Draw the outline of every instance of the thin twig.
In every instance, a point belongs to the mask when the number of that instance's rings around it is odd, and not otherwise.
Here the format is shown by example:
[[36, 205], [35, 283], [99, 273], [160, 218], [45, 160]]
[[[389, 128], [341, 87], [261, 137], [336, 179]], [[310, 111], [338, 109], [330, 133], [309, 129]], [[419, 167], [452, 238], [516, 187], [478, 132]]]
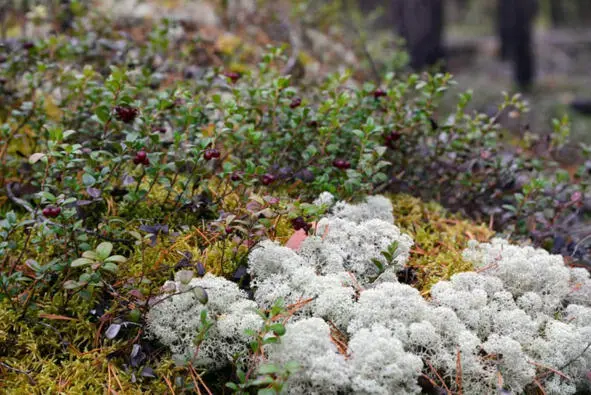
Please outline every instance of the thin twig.
[[425, 359], [425, 362], [438, 378], [441, 382], [442, 385], [446, 391], [447, 394], [451, 394], [451, 392], [449, 388], [447, 386], [444, 380], [437, 371], [432, 365], [429, 361], [430, 360]]
[[35, 386], [36, 384], [35, 380], [34, 380], [30, 374], [30, 372], [25, 371], [15, 368], [4, 362], [0, 361], [0, 366], [2, 366], [10, 370], [26, 375], [31, 385]]

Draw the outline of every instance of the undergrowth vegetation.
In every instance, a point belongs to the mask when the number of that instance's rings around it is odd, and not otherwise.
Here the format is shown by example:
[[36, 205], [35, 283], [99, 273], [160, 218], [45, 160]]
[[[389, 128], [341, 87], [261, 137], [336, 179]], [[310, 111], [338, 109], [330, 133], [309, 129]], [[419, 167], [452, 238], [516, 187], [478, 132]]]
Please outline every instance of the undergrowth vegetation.
[[[510, 361], [526, 365], [521, 354], [505, 363], [499, 355], [515, 345], [502, 330], [474, 331], [453, 301], [443, 302], [451, 311], [433, 310], [442, 288], [460, 286], [457, 274], [476, 270], [498, 243], [477, 254], [474, 243], [487, 243], [495, 232], [585, 261], [587, 247], [567, 230], [583, 219], [583, 202], [589, 187], [588, 170], [583, 166], [571, 175], [547, 159], [516, 152], [503, 144], [502, 130], [493, 117], [465, 112], [472, 93], [461, 94], [454, 114], [440, 114], [438, 104], [453, 80], [449, 74], [384, 73], [380, 83], [360, 81], [359, 74], [343, 70], [316, 76], [314, 81], [295, 78], [293, 63], [314, 56], [304, 50], [298, 54], [280, 41], [260, 40], [260, 32], [209, 39], [207, 33], [167, 19], [131, 31], [92, 11], [76, 8], [74, 22], [67, 32], [34, 39], [6, 40], [0, 48], [0, 345], [0, 387], [7, 393], [158, 393], [348, 391], [358, 393], [412, 393], [432, 387], [460, 394], [488, 389], [497, 372], [500, 386], [519, 391], [536, 386], [571, 390], [583, 384], [589, 358], [581, 338], [588, 335], [588, 303], [580, 297], [562, 310], [558, 303], [572, 301], [561, 292], [567, 287], [589, 287], [583, 269], [563, 283], [551, 311], [525, 310], [542, 332], [551, 318], [567, 325], [563, 314], [580, 313], [569, 352], [555, 361], [549, 355], [559, 340], [540, 336], [517, 341], [535, 359], [534, 339], [546, 354], [537, 355], [548, 364], [514, 371]], [[379, 292], [417, 307], [421, 320], [373, 314], [375, 326], [361, 322]], [[453, 313], [456, 332], [446, 335], [442, 326], [432, 347], [410, 341]], [[482, 369], [462, 382], [462, 362], [454, 347]], [[498, 112], [527, 110], [519, 95], [508, 96]], [[504, 292], [502, 285], [475, 280], [473, 294]], [[567, 120], [558, 123], [550, 145], [558, 148], [568, 136]], [[378, 353], [381, 346], [391, 354], [391, 361]], [[312, 353], [297, 348], [310, 342]], [[413, 327], [409, 340], [399, 334]], [[372, 352], [365, 345], [379, 338]], [[503, 293], [505, 305], [517, 310]], [[509, 291], [523, 298], [516, 286]]]

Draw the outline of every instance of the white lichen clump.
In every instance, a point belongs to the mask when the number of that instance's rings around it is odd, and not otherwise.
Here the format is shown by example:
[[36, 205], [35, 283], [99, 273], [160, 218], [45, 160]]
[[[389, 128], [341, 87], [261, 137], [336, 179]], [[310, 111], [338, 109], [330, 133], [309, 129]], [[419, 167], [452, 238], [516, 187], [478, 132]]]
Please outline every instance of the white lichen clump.
[[[172, 293], [162, 295], [152, 306], [147, 315], [147, 329], [149, 333], [171, 349], [174, 358], [181, 363], [189, 360], [195, 366], [205, 366], [215, 368], [222, 367], [230, 362], [234, 354], [246, 351], [249, 338], [244, 334], [245, 329], [258, 329], [263, 321], [255, 312], [256, 303], [247, 299], [246, 293], [238, 288], [237, 284], [220, 277], [207, 274], [202, 278], [194, 278], [187, 281], [177, 274], [175, 281], [169, 281], [162, 287]], [[207, 312], [207, 320], [212, 322], [213, 326], [209, 328], [203, 341], [197, 348], [195, 337], [203, 327], [201, 316], [202, 311]], [[203, 289], [207, 295], [207, 303], [202, 303]], [[186, 275], [186, 271], [180, 271], [181, 275]]]
[[[415, 288], [397, 282], [395, 273], [406, 264], [413, 241], [393, 224], [392, 206], [385, 197], [371, 197], [359, 206], [336, 202], [327, 216], [318, 222], [316, 235], [308, 237], [297, 251], [269, 241], [262, 242], [249, 256], [249, 272], [254, 293], [253, 302], [233, 283], [208, 275], [201, 279], [171, 282], [167, 287], [176, 293], [153, 306], [148, 316], [148, 330], [177, 355], [215, 369], [229, 362], [231, 354], [246, 350], [248, 339], [243, 330], [260, 328], [261, 320], [253, 308], [269, 309], [279, 297], [289, 304], [307, 301], [286, 323], [286, 333], [278, 344], [265, 345], [266, 361], [280, 365], [295, 361], [301, 368], [288, 379], [286, 392], [293, 394], [394, 394], [419, 394], [418, 378], [424, 374], [453, 391], [468, 394], [495, 393], [504, 389], [514, 393], [522, 393], [533, 385], [543, 385], [546, 394], [573, 394], [578, 390], [591, 390], [587, 376], [591, 368], [591, 280], [586, 270], [566, 268], [561, 257], [530, 247], [518, 247], [498, 238], [488, 243], [471, 243], [464, 255], [479, 271], [461, 273], [432, 287], [430, 300], [424, 299]], [[214, 325], [197, 351], [192, 338], [200, 327], [199, 314], [205, 308]], [[209, 300], [204, 306], [193, 293], [186, 291], [191, 285], [207, 289]], [[398, 245], [394, 261], [386, 262], [380, 253], [394, 243]], [[323, 193], [317, 204], [332, 204], [332, 197]], [[386, 265], [385, 273], [381, 273], [374, 258]], [[336, 341], [334, 335], [339, 332], [347, 341]]]

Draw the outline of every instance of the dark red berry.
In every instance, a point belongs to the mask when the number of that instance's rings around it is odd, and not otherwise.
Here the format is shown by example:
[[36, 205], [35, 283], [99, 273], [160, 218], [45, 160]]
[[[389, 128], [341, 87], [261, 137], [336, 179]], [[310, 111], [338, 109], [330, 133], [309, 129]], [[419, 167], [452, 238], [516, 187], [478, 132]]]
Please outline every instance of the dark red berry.
[[34, 47], [34, 43], [29, 41], [25, 41], [24, 43], [23, 41], [22, 47], [23, 45], [23, 49], [29, 50], [33, 48]]
[[311, 226], [303, 217], [299, 216], [299, 217], [292, 219], [291, 223], [293, 228], [296, 230], [300, 230], [303, 229], [306, 233], [310, 230]]
[[215, 158], [219, 158], [221, 154], [220, 154], [219, 150], [215, 149], [216, 148], [212, 148], [210, 149], [206, 149], [204, 152], [204, 159], [206, 160], [210, 160]]
[[351, 165], [350, 162], [343, 159], [337, 159], [333, 161], [333, 166], [339, 169], [344, 170], [349, 169]]
[[262, 176], [262, 183], [265, 185], [269, 185], [273, 183], [276, 179], [276, 177], [272, 174], [268, 173]]
[[377, 88], [373, 93], [374, 98], [378, 99], [378, 98], [387, 96], [387, 95], [386, 91], [380, 88]]
[[238, 73], [236, 72], [228, 71], [223, 74], [233, 82], [231, 83], [235, 83], [240, 79], [241, 75]]
[[402, 136], [401, 132], [395, 131], [391, 131], [385, 138], [385, 145], [391, 148], [394, 148], [395, 144], [395, 142], [399, 140]]
[[161, 133], [162, 134], [166, 132], [166, 128], [161, 126], [157, 126], [152, 129], [153, 132]]
[[149, 159], [146, 152], [142, 150], [137, 152], [133, 160], [134, 164], [142, 164], [146, 166], [148, 166], [150, 163]]
[[58, 216], [61, 212], [61, 208], [59, 207], [51, 206], [47, 206], [49, 207], [45, 207], [42, 211], [43, 216], [47, 217], [48, 218], [54, 218]]
[[293, 98], [290, 104], [290, 108], [294, 109], [300, 106], [302, 102], [301, 98], [297, 97], [296, 97], [294, 98]]
[[318, 121], [314, 120], [307, 122], [307, 126], [313, 128], [319, 127], [318, 126]]
[[242, 175], [241, 172], [233, 172], [230, 177], [231, 181], [238, 181], [242, 179]]
[[139, 114], [139, 110], [137, 108], [126, 106], [115, 106], [114, 111], [115, 109], [116, 118], [125, 123], [132, 123], [136, 118]]
[[228, 225], [225, 229], [225, 233], [227, 234], [231, 234], [233, 232], [233, 228], [229, 226]]

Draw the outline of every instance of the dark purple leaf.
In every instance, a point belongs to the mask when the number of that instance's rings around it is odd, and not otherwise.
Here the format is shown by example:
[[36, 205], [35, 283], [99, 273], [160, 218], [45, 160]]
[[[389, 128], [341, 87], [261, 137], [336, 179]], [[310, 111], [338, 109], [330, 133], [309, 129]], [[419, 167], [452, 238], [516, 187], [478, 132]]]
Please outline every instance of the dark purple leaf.
[[155, 378], [157, 377], [154, 370], [150, 367], [144, 367], [141, 373], [142, 377]]
[[96, 199], [100, 198], [102, 193], [99, 189], [91, 187], [89, 187], [87, 188], [87, 192], [92, 198]]

